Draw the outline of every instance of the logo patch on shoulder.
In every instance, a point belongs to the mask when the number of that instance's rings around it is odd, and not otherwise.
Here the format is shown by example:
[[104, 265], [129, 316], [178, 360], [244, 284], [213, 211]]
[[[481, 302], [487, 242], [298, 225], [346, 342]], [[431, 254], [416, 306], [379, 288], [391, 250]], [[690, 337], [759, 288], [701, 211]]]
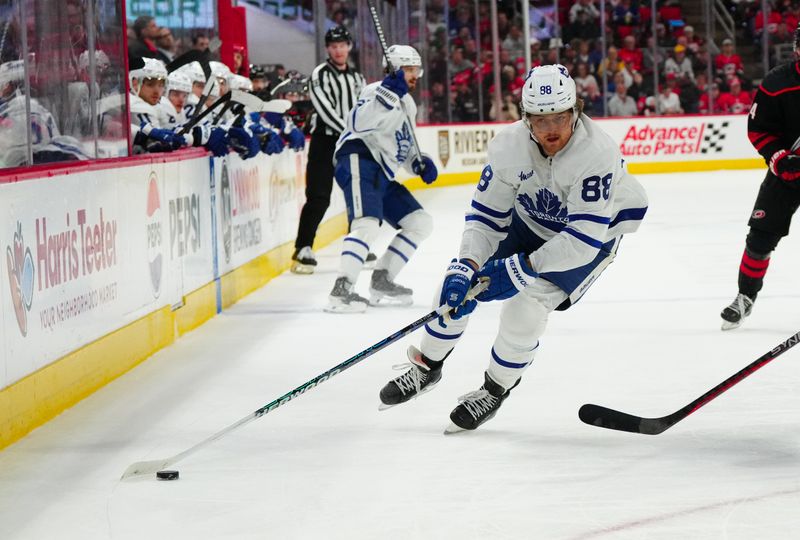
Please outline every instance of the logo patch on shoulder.
[[761, 219], [765, 217], [766, 216], [766, 212], [765, 211], [760, 209], [757, 209], [753, 211], [752, 215], [752, 219]]

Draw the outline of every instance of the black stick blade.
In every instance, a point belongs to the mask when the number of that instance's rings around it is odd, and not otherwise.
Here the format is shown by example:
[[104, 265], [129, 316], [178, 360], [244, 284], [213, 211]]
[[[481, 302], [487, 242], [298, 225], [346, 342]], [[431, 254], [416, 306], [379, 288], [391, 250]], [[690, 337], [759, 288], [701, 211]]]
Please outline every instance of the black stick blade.
[[670, 427], [674, 422], [670, 423], [667, 418], [643, 418], [597, 405], [591, 404], [584, 404], [579, 411], [579, 418], [586, 424], [608, 429], [651, 435], [656, 435], [661, 433]]

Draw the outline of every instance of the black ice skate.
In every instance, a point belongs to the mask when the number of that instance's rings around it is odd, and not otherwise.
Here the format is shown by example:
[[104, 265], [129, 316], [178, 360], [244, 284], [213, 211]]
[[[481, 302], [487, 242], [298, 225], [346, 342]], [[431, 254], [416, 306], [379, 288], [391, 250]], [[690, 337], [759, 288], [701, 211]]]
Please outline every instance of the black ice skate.
[[369, 252], [365, 260], [363, 267], [364, 270], [370, 270], [374, 269], [375, 265], [376, 265], [377, 257], [374, 253], [370, 252]]
[[389, 280], [388, 275], [388, 270], [373, 270], [369, 292], [370, 290], [370, 304], [374, 306], [383, 305], [398, 305], [407, 306], [411, 305], [413, 301], [412, 297], [413, 291], [406, 287], [397, 284]]
[[740, 326], [745, 318], [750, 315], [754, 304], [755, 298], [739, 293], [732, 303], [721, 312], [721, 316], [723, 320], [722, 326], [722, 330], [727, 330], [734, 329]]
[[291, 267], [291, 272], [298, 274], [312, 274], [317, 266], [317, 262], [314, 254], [310, 247], [307, 246], [296, 250], [292, 256], [293, 263]]
[[381, 405], [379, 405], [379, 410], [384, 410], [407, 401], [431, 390], [441, 379], [442, 362], [433, 362], [429, 360], [414, 346], [409, 346], [407, 352], [409, 363], [405, 363], [394, 366], [395, 369], [409, 368], [405, 373], [389, 382], [381, 389], [380, 394]]
[[343, 276], [337, 279], [333, 288], [329, 296], [329, 304], [324, 310], [331, 313], [360, 313], [365, 311], [368, 305], [368, 301], [353, 291], [354, 284]]
[[459, 398], [460, 404], [450, 413], [451, 424], [445, 429], [445, 434], [457, 433], [463, 430], [474, 430], [487, 421], [494, 417], [503, 402], [509, 395], [511, 390], [518, 384], [519, 380], [507, 391], [492, 379], [487, 372], [485, 376], [485, 381], [479, 390], [468, 393]]

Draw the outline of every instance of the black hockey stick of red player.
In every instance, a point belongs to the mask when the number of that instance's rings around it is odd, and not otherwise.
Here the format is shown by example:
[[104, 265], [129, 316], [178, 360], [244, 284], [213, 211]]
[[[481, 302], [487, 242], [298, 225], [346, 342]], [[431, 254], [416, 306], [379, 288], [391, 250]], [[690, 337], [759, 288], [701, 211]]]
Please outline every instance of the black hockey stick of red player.
[[629, 414], [593, 404], [584, 404], [579, 411], [579, 417], [584, 423], [604, 428], [635, 433], [654, 435], [660, 434], [699, 409], [773, 360], [800, 342], [800, 331], [735, 374], [676, 412], [660, 418], [645, 418]]

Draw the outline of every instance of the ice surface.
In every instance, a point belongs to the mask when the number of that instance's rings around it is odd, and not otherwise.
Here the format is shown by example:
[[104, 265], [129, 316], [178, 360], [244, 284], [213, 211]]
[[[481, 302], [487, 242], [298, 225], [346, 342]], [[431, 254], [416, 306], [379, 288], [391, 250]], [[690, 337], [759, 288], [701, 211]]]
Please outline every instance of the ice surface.
[[[375, 538], [540, 539], [786, 539], [800, 536], [800, 348], [794, 349], [661, 436], [652, 437], [603, 430], [581, 424], [576, 415], [581, 403], [592, 402], [647, 416], [666, 415], [689, 402], [799, 330], [800, 235], [786, 237], [774, 255], [765, 286], [751, 316], [739, 330], [721, 333], [719, 311], [733, 299], [747, 221], [763, 172], [756, 171], [641, 176], [651, 199], [650, 211], [639, 233], [624, 238], [617, 260], [575, 308], [553, 315], [534, 363], [496, 418], [472, 434], [441, 435], [458, 396], [479, 387], [496, 329], [499, 305], [482, 305], [447, 364], [441, 385], [417, 401], [378, 413], [378, 392], [419, 335], [411, 336], [175, 465], [180, 481], [117, 480], [131, 462], [169, 457], [190, 447], [425, 314], [447, 261], [455, 254], [471, 187], [425, 190], [418, 195], [435, 218], [436, 230], [397, 280], [415, 289], [414, 307], [370, 309], [366, 315], [332, 315], [321, 312], [338, 266], [339, 244], [320, 252], [320, 270], [312, 276], [284, 275], [0, 454], [0, 539], [371, 539]], [[368, 273], [356, 285], [366, 294]]]

